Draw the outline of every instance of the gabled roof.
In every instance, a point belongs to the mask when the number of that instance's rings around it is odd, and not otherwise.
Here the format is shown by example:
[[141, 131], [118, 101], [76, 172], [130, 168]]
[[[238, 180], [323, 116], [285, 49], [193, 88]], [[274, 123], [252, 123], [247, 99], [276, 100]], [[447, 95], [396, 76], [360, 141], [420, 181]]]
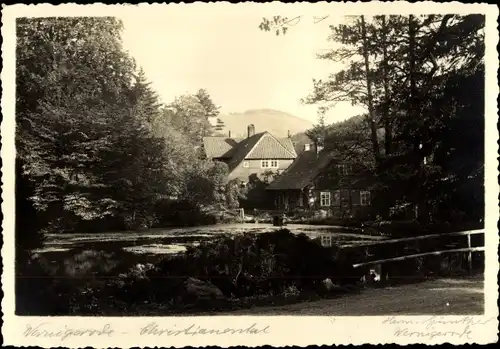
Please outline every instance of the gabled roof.
[[293, 189], [300, 190], [307, 186], [324, 168], [328, 166], [333, 159], [335, 159], [335, 153], [323, 151], [318, 154], [314, 151], [305, 151], [298, 155], [298, 156], [289, 168], [274, 180], [267, 188], [269, 190], [278, 190]]
[[262, 138], [264, 136], [264, 132], [260, 132], [248, 138], [243, 139], [242, 141], [235, 146], [231, 155], [231, 159], [228, 162], [229, 170], [232, 171], [240, 163], [245, 159], [248, 154], [258, 143]]
[[260, 132], [248, 138], [242, 139], [237, 139], [221, 137], [204, 137], [203, 142], [206, 155], [209, 158], [229, 159], [228, 164], [230, 171], [245, 159], [295, 159], [297, 155], [293, 143], [291, 139], [287, 138], [278, 139], [267, 132]]
[[269, 133], [265, 131], [262, 136], [258, 142], [251, 151], [247, 154], [246, 159], [295, 159], [297, 155], [292, 142], [290, 138], [278, 139], [276, 138]]
[[280, 141], [267, 132], [262, 132], [243, 140], [234, 147], [232, 152], [230, 161], [228, 162], [229, 170], [231, 171], [239, 165], [244, 159], [295, 159], [297, 156], [293, 147], [293, 144], [290, 139], [289, 145], [284, 139]]
[[241, 142], [241, 139], [230, 138], [220, 137], [203, 137], [203, 144], [206, 155], [209, 158], [230, 158], [230, 152], [237, 144]]

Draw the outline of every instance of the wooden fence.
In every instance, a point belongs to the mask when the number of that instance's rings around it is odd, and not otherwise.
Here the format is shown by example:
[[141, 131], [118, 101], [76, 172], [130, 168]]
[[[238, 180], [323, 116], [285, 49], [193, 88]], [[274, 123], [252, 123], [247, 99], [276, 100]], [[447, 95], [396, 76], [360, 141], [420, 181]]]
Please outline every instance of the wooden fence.
[[467, 247], [461, 248], [456, 248], [442, 249], [435, 251], [430, 251], [422, 253], [417, 253], [389, 258], [366, 261], [354, 264], [353, 267], [356, 268], [373, 265], [379, 265], [390, 262], [400, 261], [433, 255], [439, 255], [449, 253], [468, 253], [467, 257], [468, 267], [472, 270], [472, 253], [478, 251], [484, 251], [484, 241], [482, 246], [472, 247], [471, 240], [471, 236], [480, 234], [484, 235], [484, 229], [473, 230], [448, 233], [425, 235], [421, 236], [395, 239], [381, 240], [372, 242], [344, 245], [340, 247], [345, 248], [363, 248], [368, 249], [379, 246], [389, 246], [393, 244], [416, 242], [455, 236], [467, 236]]

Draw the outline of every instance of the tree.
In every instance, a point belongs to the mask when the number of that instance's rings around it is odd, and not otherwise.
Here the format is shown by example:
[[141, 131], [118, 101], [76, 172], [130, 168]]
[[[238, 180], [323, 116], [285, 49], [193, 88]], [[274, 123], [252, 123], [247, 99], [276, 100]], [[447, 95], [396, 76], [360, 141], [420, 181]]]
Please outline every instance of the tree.
[[208, 119], [207, 109], [205, 107], [200, 101], [198, 97], [190, 95], [182, 95], [184, 96], [177, 97], [171, 104], [167, 106], [171, 114], [172, 126], [190, 138], [191, 143], [197, 145], [201, 144], [203, 137], [209, 135], [212, 127]]
[[[451, 135], [461, 134], [461, 127], [476, 127], [477, 131], [483, 123], [482, 99], [479, 81], [483, 70], [484, 40], [482, 31], [485, 16], [477, 15], [460, 16], [454, 15], [438, 15], [412, 16], [376, 16], [370, 19], [359, 16], [352, 18], [348, 24], [331, 26], [332, 34], [329, 39], [341, 44], [339, 48], [323, 54], [318, 57], [343, 62], [347, 67], [329, 77], [326, 81], [314, 79], [314, 92], [305, 102], [318, 104], [323, 108], [333, 106], [339, 101], [350, 101], [354, 104], [365, 105], [368, 111], [366, 126], [370, 132], [358, 132], [347, 124], [330, 126], [327, 133], [337, 132], [335, 137], [328, 136], [327, 147], [346, 148], [350, 141], [340, 147], [340, 139], [346, 140], [347, 134], [359, 144], [363, 137], [370, 140], [376, 159], [378, 153], [375, 140], [384, 135], [384, 156], [380, 156], [377, 166], [380, 182], [389, 196], [387, 201], [406, 200], [415, 204], [433, 206], [430, 202], [442, 202], [448, 196], [438, 190], [445, 182], [454, 188], [473, 185], [480, 189], [480, 184], [472, 184], [472, 178], [479, 178], [484, 161], [470, 149], [462, 149], [464, 158], [475, 157], [474, 165], [466, 169], [457, 167], [450, 172], [452, 158], [439, 163], [435, 154], [453, 154], [456, 146], [443, 140], [456, 139]], [[260, 26], [262, 30], [276, 30], [277, 35], [286, 33], [288, 29], [298, 23], [301, 17], [290, 20], [277, 16], [270, 20], [264, 19]], [[462, 93], [457, 81], [475, 83], [478, 93], [471, 98], [462, 98], [463, 102], [455, 98]], [[462, 111], [475, 109], [476, 126], [472, 126]], [[449, 178], [469, 178], [460, 184]], [[424, 220], [428, 218], [428, 212], [422, 212], [418, 217]], [[449, 187], [449, 192], [457, 191]]]
[[217, 121], [215, 126], [214, 127], [215, 130], [220, 132], [221, 131], [223, 130], [225, 126], [224, 121], [219, 118], [217, 118]]
[[[484, 16], [479, 15], [457, 16], [448, 15], [425, 18], [422, 23], [434, 21], [437, 27], [424, 37], [423, 51], [426, 55], [417, 54], [417, 86], [415, 99], [412, 106], [416, 117], [407, 119], [399, 119], [396, 136], [418, 155], [421, 160], [409, 180], [418, 179], [421, 184], [415, 199], [423, 206], [420, 214], [422, 219], [432, 219], [431, 207], [438, 208], [438, 202], [448, 202], [445, 206], [458, 208], [455, 203], [448, 201], [451, 193], [456, 193], [459, 187], [475, 187], [478, 193], [483, 193], [481, 172], [484, 165], [483, 131], [484, 119], [484, 37], [482, 31], [484, 24]], [[479, 204], [469, 206], [464, 212], [471, 218], [476, 220], [482, 209], [477, 210], [472, 206], [483, 207]], [[450, 143], [451, 139], [457, 140], [456, 135], [461, 135], [463, 142], [467, 139], [471, 142], [466, 147]], [[436, 156], [438, 154], [457, 154], [458, 148], [462, 161], [457, 158]], [[464, 96], [466, 86], [475, 86], [474, 93]], [[396, 100], [402, 106], [404, 99], [400, 94]], [[476, 198], [470, 198], [469, 202], [479, 202]], [[429, 64], [427, 70], [423, 64], [426, 60]], [[438, 189], [447, 187], [447, 193]], [[469, 139], [472, 134], [475, 140]]]
[[135, 83], [133, 87], [132, 92], [135, 97], [136, 108], [136, 112], [140, 115], [142, 115], [147, 124], [151, 124], [159, 115], [161, 111], [162, 106], [159, 100], [158, 94], [152, 89], [151, 84], [147, 79], [144, 71], [141, 67], [135, 78]]
[[373, 158], [377, 162], [381, 156], [378, 138], [378, 118], [376, 117], [375, 102], [373, 87], [375, 75], [370, 63], [374, 60], [373, 44], [371, 42], [373, 38], [371, 26], [366, 23], [364, 16], [353, 16], [348, 23], [330, 27], [332, 33], [328, 40], [341, 43], [343, 48], [334, 50], [318, 55], [318, 58], [343, 63], [348, 60], [347, 67], [332, 75], [326, 80], [313, 80], [314, 88], [312, 93], [304, 101], [309, 104], [320, 104], [320, 114], [332, 108], [339, 102], [349, 101], [354, 105], [366, 106], [368, 112], [366, 116], [370, 131]]
[[[44, 19], [24, 18], [17, 21], [17, 101], [16, 110], [18, 159], [22, 176], [34, 183], [34, 191], [28, 198], [37, 210], [45, 212], [50, 219], [61, 220], [65, 212], [84, 219], [91, 219], [106, 213], [112, 204], [105, 198], [98, 200], [93, 195], [103, 187], [95, 170], [99, 162], [97, 156], [111, 145], [107, 136], [111, 115], [116, 116], [116, 111], [126, 106], [133, 63], [121, 50], [119, 42], [120, 23], [112, 18], [56, 18]], [[75, 195], [82, 191], [87, 193]]]
[[205, 111], [205, 114], [207, 118], [216, 117], [219, 115], [220, 111], [219, 112], [220, 107], [215, 105], [207, 91], [204, 89], [200, 89], [196, 92], [195, 96], [203, 107]]
[[227, 182], [226, 187], [225, 195], [226, 201], [226, 208], [232, 209], [239, 208], [240, 204], [240, 201], [246, 199], [244, 186], [242, 184], [241, 180], [237, 179], [232, 179]]
[[325, 116], [324, 114], [325, 110], [320, 110], [318, 113], [318, 120], [317, 124], [314, 125], [312, 129], [306, 130], [305, 135], [311, 140], [315, 143], [318, 144], [319, 142], [323, 142], [326, 136], [327, 132], [327, 126], [325, 122]]
[[17, 131], [16, 136], [18, 171], [16, 175], [33, 184], [32, 191], [17, 199], [32, 204], [41, 228], [56, 231], [73, 230], [79, 226], [109, 218], [120, 220], [129, 215], [135, 216], [139, 206], [152, 200], [162, 190], [161, 171], [162, 157], [161, 144], [149, 131], [148, 122], [155, 110], [144, 108], [145, 94], [132, 84], [135, 64], [122, 48], [120, 38], [121, 22], [113, 18], [102, 17], [96, 18], [87, 17], [83, 18], [22, 18], [17, 21], [17, 91], [16, 113]]
[[[327, 127], [325, 142], [325, 149], [336, 152], [340, 156], [344, 162], [354, 164], [360, 164], [366, 169], [375, 170], [376, 163], [373, 161], [372, 152], [372, 145], [370, 135], [370, 127], [368, 123], [368, 118], [364, 115], [359, 115], [350, 118], [344, 121], [335, 123]], [[377, 135], [379, 139], [384, 135], [380, 133]]]
[[225, 194], [229, 170], [227, 164], [216, 161], [201, 161], [194, 166], [193, 166], [187, 174], [187, 177], [185, 190], [182, 194], [182, 198], [197, 205], [225, 205], [226, 198]]

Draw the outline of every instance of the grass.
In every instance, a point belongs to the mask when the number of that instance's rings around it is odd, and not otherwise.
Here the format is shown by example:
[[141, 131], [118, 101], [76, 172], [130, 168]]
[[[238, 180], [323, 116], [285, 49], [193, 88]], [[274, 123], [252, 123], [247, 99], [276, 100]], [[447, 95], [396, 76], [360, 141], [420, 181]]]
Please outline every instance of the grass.
[[269, 315], [274, 316], [278, 315], [329, 316], [371, 316], [396, 315], [479, 315], [484, 313], [484, 282], [481, 274], [473, 277], [435, 279], [422, 282], [402, 285], [380, 289], [366, 289], [360, 292], [346, 295], [341, 298], [324, 299], [315, 301], [284, 306], [259, 307], [231, 312], [223, 315]]

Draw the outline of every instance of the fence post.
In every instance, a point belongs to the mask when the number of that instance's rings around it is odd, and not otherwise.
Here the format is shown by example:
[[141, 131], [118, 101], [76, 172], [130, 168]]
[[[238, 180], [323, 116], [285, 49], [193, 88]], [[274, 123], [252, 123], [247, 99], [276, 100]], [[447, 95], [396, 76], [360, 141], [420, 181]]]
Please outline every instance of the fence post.
[[[472, 273], [472, 251], [469, 251], [467, 255], [468, 269], [469, 273]], [[471, 246], [471, 234], [467, 234], [467, 246], [470, 250]]]
[[240, 208], [240, 217], [242, 221], [243, 224], [245, 222], [245, 218], [244, 209], [242, 208]]

